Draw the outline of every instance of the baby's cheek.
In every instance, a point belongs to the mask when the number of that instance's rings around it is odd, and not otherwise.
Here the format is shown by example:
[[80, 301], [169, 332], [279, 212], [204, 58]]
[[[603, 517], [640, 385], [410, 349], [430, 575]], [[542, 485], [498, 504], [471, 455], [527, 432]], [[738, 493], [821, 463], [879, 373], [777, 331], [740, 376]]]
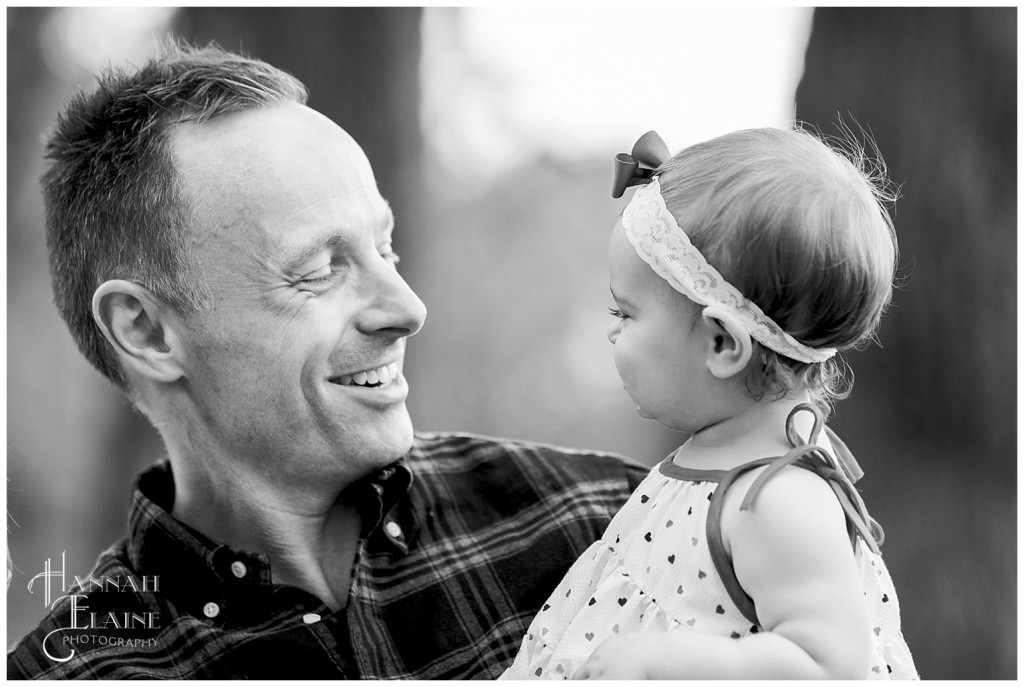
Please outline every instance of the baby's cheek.
[[625, 390], [633, 400], [636, 400], [636, 384], [630, 369], [626, 366], [621, 366], [617, 365], [618, 374], [623, 386]]
[[613, 350], [613, 359], [618, 374], [621, 380], [625, 383], [630, 379], [632, 366], [631, 366], [627, 348], [616, 343]]

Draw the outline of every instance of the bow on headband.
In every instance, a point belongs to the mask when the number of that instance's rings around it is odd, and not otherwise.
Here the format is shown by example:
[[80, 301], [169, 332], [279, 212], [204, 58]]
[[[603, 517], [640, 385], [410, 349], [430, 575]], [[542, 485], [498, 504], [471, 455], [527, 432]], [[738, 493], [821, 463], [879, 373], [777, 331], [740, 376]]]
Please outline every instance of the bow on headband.
[[653, 130], [642, 135], [634, 144], [631, 154], [625, 153], [620, 153], [615, 156], [614, 161], [612, 198], [620, 198], [628, 187], [646, 183], [650, 180], [655, 169], [672, 157], [665, 141]]

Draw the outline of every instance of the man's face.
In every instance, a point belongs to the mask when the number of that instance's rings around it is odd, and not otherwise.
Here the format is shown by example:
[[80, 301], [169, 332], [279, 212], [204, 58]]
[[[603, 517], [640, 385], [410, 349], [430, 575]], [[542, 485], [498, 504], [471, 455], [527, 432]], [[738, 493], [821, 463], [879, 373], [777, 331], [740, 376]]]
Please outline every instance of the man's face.
[[405, 404], [408, 388], [402, 373], [405, 338], [419, 331], [426, 314], [422, 303], [397, 272], [391, 244], [393, 219], [389, 206], [379, 193], [368, 160], [355, 142], [333, 122], [303, 105], [287, 104], [180, 127], [172, 139], [173, 153], [194, 217], [190, 235], [214, 300], [212, 310], [181, 321], [180, 334], [186, 357], [185, 383], [197, 433], [194, 451], [215, 452], [277, 479], [303, 481], [342, 475], [356, 477], [402, 456], [412, 443], [412, 426]]

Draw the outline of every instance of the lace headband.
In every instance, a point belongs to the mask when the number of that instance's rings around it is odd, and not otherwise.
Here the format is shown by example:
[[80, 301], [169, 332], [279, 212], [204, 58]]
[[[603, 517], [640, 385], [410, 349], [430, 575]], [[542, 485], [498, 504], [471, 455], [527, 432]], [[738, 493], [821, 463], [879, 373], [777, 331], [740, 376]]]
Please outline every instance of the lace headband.
[[627, 238], [642, 259], [675, 289], [700, 305], [721, 307], [733, 313], [747, 330], [751, 337], [775, 352], [801, 362], [818, 363], [826, 361], [836, 353], [836, 348], [811, 348], [796, 340], [723, 278], [691, 243], [668, 209], [660, 192], [660, 185], [656, 176], [637, 190], [623, 212], [622, 221]]

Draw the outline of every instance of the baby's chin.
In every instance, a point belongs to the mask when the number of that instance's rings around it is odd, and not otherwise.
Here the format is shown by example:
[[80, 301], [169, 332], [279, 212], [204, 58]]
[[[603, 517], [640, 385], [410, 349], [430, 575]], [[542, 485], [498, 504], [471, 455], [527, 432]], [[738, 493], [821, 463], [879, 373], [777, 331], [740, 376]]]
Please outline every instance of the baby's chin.
[[683, 432], [692, 432], [680, 426], [678, 420], [673, 418], [669, 418], [657, 413], [651, 411], [645, 408], [638, 403], [634, 402], [635, 410], [638, 416], [643, 419], [655, 422], [672, 431]]

